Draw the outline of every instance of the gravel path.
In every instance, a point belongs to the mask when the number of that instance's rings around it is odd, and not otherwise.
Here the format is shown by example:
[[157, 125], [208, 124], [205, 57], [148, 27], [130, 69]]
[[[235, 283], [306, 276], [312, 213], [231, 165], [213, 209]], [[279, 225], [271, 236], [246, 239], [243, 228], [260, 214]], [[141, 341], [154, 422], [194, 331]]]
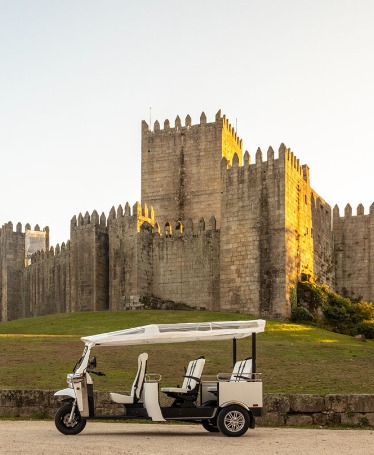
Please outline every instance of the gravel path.
[[263, 455], [353, 455], [374, 455], [374, 430], [342, 430], [275, 428], [258, 428], [249, 431], [242, 437], [231, 438], [218, 434], [209, 433], [197, 425], [146, 424], [89, 422], [81, 434], [74, 436], [65, 436], [58, 432], [52, 421], [0, 421], [0, 454], [5, 455], [51, 455], [64, 455], [68, 454], [79, 455], [137, 455], [141, 454], [154, 455], [219, 455], [223, 454], [242, 455], [257, 453]]

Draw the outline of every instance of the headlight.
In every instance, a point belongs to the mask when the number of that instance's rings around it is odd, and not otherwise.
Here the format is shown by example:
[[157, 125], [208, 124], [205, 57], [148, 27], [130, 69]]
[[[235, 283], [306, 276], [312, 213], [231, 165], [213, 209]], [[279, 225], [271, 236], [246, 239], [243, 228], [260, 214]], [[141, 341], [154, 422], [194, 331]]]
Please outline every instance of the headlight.
[[67, 383], [69, 387], [70, 388], [74, 388], [73, 383], [79, 383], [83, 381], [83, 374], [78, 374], [72, 373], [74, 374], [67, 374]]

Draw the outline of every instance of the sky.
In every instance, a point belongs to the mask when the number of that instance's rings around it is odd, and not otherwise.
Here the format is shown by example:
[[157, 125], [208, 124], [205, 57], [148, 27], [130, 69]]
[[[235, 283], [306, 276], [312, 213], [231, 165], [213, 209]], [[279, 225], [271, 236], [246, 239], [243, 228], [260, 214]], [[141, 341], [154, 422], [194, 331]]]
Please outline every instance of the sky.
[[164, 119], [169, 119], [172, 127], [178, 114], [183, 124], [187, 115], [191, 116], [193, 125], [199, 123], [201, 113], [205, 112], [209, 123], [220, 109], [234, 127], [253, 160], [258, 147], [265, 153], [271, 145], [277, 158], [279, 145], [283, 142], [310, 171], [311, 187], [333, 208], [337, 203], [341, 216], [349, 203], [355, 216], [358, 204], [363, 203], [367, 215], [374, 198], [372, 161], [374, 113], [374, 0], [191, 0], [187, 2], [168, 0], [0, 0], [0, 225], [11, 221], [15, 228], [17, 223], [50, 228], [50, 245], [54, 246], [70, 239], [70, 218], [95, 210], [108, 216], [111, 207], [140, 202], [141, 123], [144, 119], [152, 126], [157, 119], [163, 128]]

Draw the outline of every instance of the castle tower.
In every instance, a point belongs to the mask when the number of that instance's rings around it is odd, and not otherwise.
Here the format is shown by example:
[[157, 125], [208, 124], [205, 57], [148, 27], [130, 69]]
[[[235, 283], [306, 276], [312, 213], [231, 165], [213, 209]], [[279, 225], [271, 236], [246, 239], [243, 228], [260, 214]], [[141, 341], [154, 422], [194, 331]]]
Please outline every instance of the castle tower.
[[141, 296], [147, 296], [151, 294], [152, 274], [151, 246], [152, 240], [152, 230], [155, 223], [153, 210], [144, 205], [143, 207], [137, 202], [133, 207], [132, 215], [130, 205], [126, 203], [124, 210], [120, 205], [116, 211], [113, 206], [110, 212], [108, 219], [109, 245], [109, 310], [121, 310], [125, 308], [139, 308]]
[[185, 126], [182, 126], [180, 118], [176, 118], [174, 127], [170, 126], [169, 120], [165, 120], [164, 129], [160, 129], [160, 123], [156, 121], [152, 132], [146, 121], [142, 122], [141, 196], [142, 203], [146, 203], [154, 208], [161, 230], [168, 222], [174, 225], [179, 221], [184, 221], [190, 218], [196, 222], [202, 217], [207, 220], [214, 215], [219, 229], [221, 216], [220, 183], [220, 162], [224, 156], [230, 165], [235, 154], [239, 157], [239, 164], [242, 164], [242, 142], [225, 117], [219, 110], [213, 123], [207, 123], [205, 114], [201, 113], [200, 124], [192, 125], [190, 115], [186, 117]]
[[22, 285], [23, 281], [23, 273], [30, 256], [37, 251], [42, 250], [47, 251], [49, 247], [49, 229], [47, 226], [42, 232], [37, 225], [33, 232], [29, 224], [25, 225], [25, 232], [22, 232], [22, 226], [19, 222], [13, 232], [13, 224], [10, 222], [3, 225], [0, 231], [0, 314], [0, 321], [7, 321], [31, 316], [30, 307], [25, 296], [25, 290]]
[[[282, 144], [279, 150], [279, 157], [275, 160], [273, 148], [268, 148], [267, 161], [263, 161], [262, 152], [259, 148], [256, 153], [255, 161], [252, 165], [247, 151], [244, 156], [244, 165], [240, 168], [238, 160], [234, 160], [232, 167], [227, 169], [227, 162], [222, 158], [222, 208], [220, 254], [220, 297], [222, 310], [247, 312], [264, 316], [289, 317], [291, 312], [291, 292], [297, 281], [314, 277], [314, 251], [312, 197], [307, 166], [300, 166], [299, 161], [290, 150]], [[327, 229], [331, 236], [331, 224]]]
[[348, 203], [344, 209], [344, 213], [341, 217], [338, 206], [335, 206], [333, 212], [333, 228], [335, 244], [335, 263], [336, 291], [341, 294], [353, 298], [361, 298], [366, 301], [374, 302], [374, 275], [373, 271], [374, 255], [374, 202], [370, 207], [369, 214], [365, 215], [363, 205], [359, 204], [356, 211], [356, 216], [352, 212], [352, 207]]
[[71, 276], [71, 306], [70, 311], [96, 311], [109, 309], [109, 282], [108, 271], [109, 267], [108, 248], [108, 231], [106, 225], [106, 219], [103, 214], [100, 218], [96, 210], [90, 215], [87, 211], [84, 218], [80, 212], [78, 218], [74, 216], [71, 221], [70, 228], [70, 246]]

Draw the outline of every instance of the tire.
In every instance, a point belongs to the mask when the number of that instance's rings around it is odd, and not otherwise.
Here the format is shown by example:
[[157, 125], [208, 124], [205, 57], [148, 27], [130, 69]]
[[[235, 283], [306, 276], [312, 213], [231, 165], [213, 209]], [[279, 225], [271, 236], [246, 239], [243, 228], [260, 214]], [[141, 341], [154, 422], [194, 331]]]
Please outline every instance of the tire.
[[209, 432], [215, 433], [216, 432], [220, 432], [220, 431], [215, 420], [205, 420], [201, 422], [203, 427], [203, 428]]
[[237, 405], [230, 405], [220, 410], [217, 420], [217, 425], [220, 432], [225, 435], [231, 437], [236, 437], [241, 436], [248, 430], [249, 426], [250, 419], [248, 411], [241, 406]]
[[68, 422], [72, 409], [73, 404], [71, 403], [63, 406], [56, 412], [54, 422], [55, 420], [55, 425], [58, 430], [63, 434], [68, 435], [75, 435], [81, 432], [85, 428], [86, 424], [86, 420], [81, 418], [79, 411], [76, 409], [71, 423]]

